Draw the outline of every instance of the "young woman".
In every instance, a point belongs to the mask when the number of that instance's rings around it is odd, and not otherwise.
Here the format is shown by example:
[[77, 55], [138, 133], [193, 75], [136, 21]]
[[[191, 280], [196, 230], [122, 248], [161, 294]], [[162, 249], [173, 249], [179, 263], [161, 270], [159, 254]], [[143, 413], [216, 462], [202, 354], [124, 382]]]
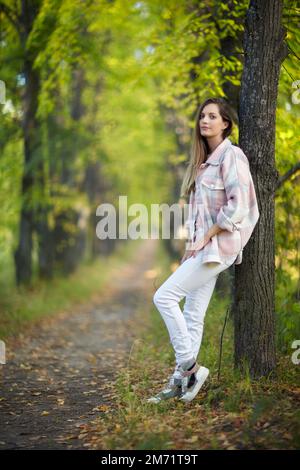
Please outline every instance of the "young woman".
[[[242, 252], [252, 233], [259, 217], [259, 213], [256, 195], [247, 157], [239, 147], [232, 144], [228, 137], [232, 131], [231, 109], [225, 99], [219, 98], [210, 98], [200, 105], [197, 112], [191, 156], [181, 188], [181, 197], [189, 196], [189, 215], [186, 224], [189, 235], [186, 251], [179, 266], [154, 294], [153, 301], [165, 322], [175, 354], [176, 366], [167, 386], [156, 395], [150, 398], [147, 402], [158, 403], [163, 400], [176, 397], [185, 402], [189, 402], [196, 396], [209, 374], [208, 368], [198, 365], [197, 360], [203, 334], [204, 318], [219, 274], [231, 266], [242, 262]], [[180, 309], [179, 302], [185, 297], [184, 311]]]

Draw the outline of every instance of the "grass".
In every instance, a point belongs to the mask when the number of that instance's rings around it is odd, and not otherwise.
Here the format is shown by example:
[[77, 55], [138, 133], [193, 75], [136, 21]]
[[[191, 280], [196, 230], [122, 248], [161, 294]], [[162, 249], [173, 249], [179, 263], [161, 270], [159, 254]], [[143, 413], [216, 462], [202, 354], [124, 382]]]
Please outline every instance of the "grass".
[[61, 275], [49, 281], [36, 281], [33, 287], [15, 287], [12, 280], [8, 283], [3, 282], [0, 286], [0, 339], [5, 340], [24, 331], [38, 321], [47, 317], [52, 317], [56, 315], [61, 311], [70, 310], [81, 303], [85, 303], [89, 301], [93, 295], [101, 295], [111, 276], [113, 270], [118, 268], [129, 260], [137, 246], [137, 242], [129, 240], [126, 244], [118, 245], [114, 253], [109, 256], [99, 256], [94, 262], [87, 262], [79, 267], [74, 273], [67, 277]]
[[[136, 339], [133, 344], [127, 367], [119, 372], [115, 386], [117, 397], [112, 404], [100, 417], [87, 425], [86, 446], [95, 449], [145, 449], [149, 450], [188, 449], [299, 449], [300, 439], [300, 412], [296, 410], [299, 399], [299, 372], [288, 356], [279, 356], [276, 378], [268, 379], [251, 380], [249, 375], [243, 376], [233, 368], [233, 334], [231, 321], [227, 323], [223, 343], [223, 354], [220, 381], [217, 381], [219, 342], [228, 301], [214, 294], [207, 312], [203, 339], [198, 360], [210, 369], [210, 377], [193, 402], [186, 404], [175, 399], [155, 405], [147, 403], [146, 399], [153, 393], [158, 391], [173, 371], [174, 355], [165, 326], [158, 312], [151, 303], [149, 308], [144, 301], [136, 313]], [[160, 248], [156, 262], [162, 269], [163, 277], [159, 279], [158, 287], [169, 274], [169, 258]]]
[[[276, 378], [271, 379], [250, 380], [249, 375], [243, 376], [232, 368], [233, 360], [233, 331], [231, 321], [227, 322], [223, 343], [223, 355], [220, 382], [217, 377], [219, 352], [219, 343], [229, 299], [214, 292], [206, 316], [203, 339], [198, 360], [210, 369], [209, 379], [193, 402], [185, 404], [175, 400], [156, 405], [148, 404], [146, 399], [161, 388], [174, 368], [174, 355], [165, 325], [153, 303], [149, 291], [149, 299], [143, 299], [135, 314], [135, 338], [128, 359], [127, 367], [120, 369], [115, 384], [108, 384], [108, 389], [116, 393], [109, 406], [104, 407], [99, 418], [86, 425], [85, 446], [96, 449], [145, 449], [149, 450], [188, 449], [298, 449], [300, 444], [299, 377], [299, 367], [292, 363], [290, 355], [279, 356]], [[0, 338], [10, 337], [41, 319], [53, 317], [59, 312], [85, 303], [95, 294], [99, 295], [107, 289], [107, 284], [114, 270], [120, 268], [120, 261], [125, 264], [131, 257], [137, 243], [132, 242], [122, 245], [111, 257], [100, 257], [93, 263], [84, 265], [68, 278], [61, 277], [49, 282], [38, 282], [33, 289], [17, 289], [12, 286], [1, 289], [1, 304]], [[170, 274], [170, 260], [160, 246], [155, 262], [159, 276], [154, 284], [158, 287]]]

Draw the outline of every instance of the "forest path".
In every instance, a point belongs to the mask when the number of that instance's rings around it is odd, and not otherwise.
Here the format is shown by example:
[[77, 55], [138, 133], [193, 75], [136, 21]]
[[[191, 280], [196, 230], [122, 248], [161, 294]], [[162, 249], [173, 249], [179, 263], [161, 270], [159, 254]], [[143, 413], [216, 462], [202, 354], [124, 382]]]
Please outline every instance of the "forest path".
[[0, 449], [82, 449], [82, 442], [78, 437], [81, 428], [86, 423], [105, 410], [114, 398], [114, 378], [119, 367], [126, 366], [134, 337], [134, 315], [138, 308], [145, 300], [150, 301], [154, 291], [151, 269], [157, 245], [157, 240], [148, 240], [138, 244], [132, 259], [114, 272], [104, 291], [92, 305], [88, 305], [73, 312], [64, 312], [50, 319], [44, 319], [31, 329], [29, 334], [16, 341], [13, 347], [7, 344], [6, 364], [0, 366], [0, 381], [1, 385], [0, 402]]

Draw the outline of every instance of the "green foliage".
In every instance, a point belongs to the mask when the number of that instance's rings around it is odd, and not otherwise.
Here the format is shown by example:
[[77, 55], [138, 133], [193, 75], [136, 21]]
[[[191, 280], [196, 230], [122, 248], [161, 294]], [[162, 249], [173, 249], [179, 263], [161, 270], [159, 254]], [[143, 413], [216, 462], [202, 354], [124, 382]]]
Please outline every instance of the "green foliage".
[[[20, 35], [7, 16], [1, 12], [1, 78], [6, 84], [7, 102], [2, 108], [0, 179], [0, 253], [5, 265], [13, 262], [12, 254], [19, 236], [18, 220], [22, 203], [21, 184], [24, 167], [22, 127], [24, 84], [24, 59], [32, 60], [40, 79], [37, 116], [42, 147], [36, 158], [43, 175], [41, 184], [36, 176], [31, 202], [34, 207], [44, 206], [50, 208], [47, 215], [50, 228], [60, 213], [76, 207], [93, 211], [101, 202], [114, 202], [117, 207], [119, 195], [128, 195], [128, 205], [138, 202], [146, 204], [172, 202], [176, 171], [187, 160], [196, 107], [203, 99], [212, 95], [224, 96], [223, 85], [227, 80], [237, 87], [240, 83], [243, 63], [242, 41], [247, 1], [233, 1], [231, 10], [227, 3], [211, 0], [205, 2], [168, 0], [164, 1], [102, 0], [44, 0], [37, 3], [38, 11], [26, 44], [22, 44]], [[299, 177], [297, 173], [276, 192], [276, 312], [281, 338], [278, 343], [284, 348], [298, 333], [298, 299], [295, 293], [299, 288], [299, 202], [300, 194]], [[276, 125], [276, 165], [281, 176], [299, 161], [299, 105], [293, 98], [296, 89], [297, 67], [300, 54], [296, 10], [291, 8], [289, 2], [284, 2], [283, 23], [287, 30], [286, 42], [290, 52], [283, 65], [280, 77]], [[92, 197], [85, 184], [86, 172], [92, 167], [97, 169], [96, 189]], [[222, 40], [229, 38], [237, 44], [229, 57], [220, 53]], [[75, 227], [69, 226], [70, 236]], [[237, 128], [233, 137], [237, 139]]]

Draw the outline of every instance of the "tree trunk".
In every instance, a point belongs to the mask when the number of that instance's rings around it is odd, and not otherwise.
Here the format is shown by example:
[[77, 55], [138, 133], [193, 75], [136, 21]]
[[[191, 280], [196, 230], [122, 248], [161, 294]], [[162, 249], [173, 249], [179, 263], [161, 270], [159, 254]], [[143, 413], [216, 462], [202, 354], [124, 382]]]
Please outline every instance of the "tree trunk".
[[[55, 226], [52, 232], [54, 252], [54, 264], [57, 269], [65, 274], [70, 274], [77, 268], [83, 257], [85, 252], [86, 238], [86, 225], [84, 219], [84, 213], [73, 207], [67, 209], [63, 209], [55, 218]], [[80, 134], [76, 135], [76, 127], [79, 126], [80, 121], [84, 114], [85, 110], [82, 101], [82, 95], [85, 85], [85, 73], [83, 68], [76, 67], [72, 71], [72, 92], [70, 105], [71, 109], [71, 115], [74, 125], [72, 130], [75, 134], [71, 148], [63, 148], [60, 158], [61, 166], [60, 182], [67, 187], [78, 189], [78, 185], [75, 179], [74, 163], [76, 159], [78, 150], [82, 144]], [[71, 226], [74, 231], [72, 234], [68, 226]]]
[[285, 31], [281, 24], [282, 12], [282, 0], [251, 0], [246, 17], [244, 41], [245, 59], [241, 87], [239, 109], [240, 131], [240, 146], [248, 157], [258, 199], [260, 217], [250, 240], [243, 251], [243, 263], [236, 266], [233, 310], [235, 333], [235, 367], [243, 371], [248, 368], [252, 378], [263, 377], [275, 370], [276, 364], [275, 337], [275, 303], [274, 299], [275, 279], [275, 267], [274, 198], [278, 175], [275, 165], [275, 117], [280, 67], [288, 52], [284, 43]]
[[24, 149], [24, 170], [22, 180], [22, 199], [19, 230], [19, 242], [14, 254], [16, 279], [17, 284], [29, 284], [32, 276], [32, 249], [33, 243], [32, 239], [34, 227], [34, 204], [33, 197], [34, 175], [34, 167], [37, 160], [37, 153], [39, 150], [39, 133], [37, 129], [36, 115], [38, 94], [39, 90], [39, 77], [37, 72], [33, 68], [33, 59], [26, 50], [27, 39], [29, 35], [38, 10], [37, 2], [33, 2], [22, 0], [21, 5], [21, 14], [19, 19], [21, 26], [20, 40], [24, 54], [24, 69], [25, 85], [23, 103], [24, 112], [22, 125], [23, 129]]
[[35, 219], [35, 229], [37, 234], [38, 240], [38, 255], [39, 273], [39, 277], [43, 279], [52, 279], [53, 277], [54, 258], [53, 235], [48, 223], [48, 214], [52, 209], [49, 205], [44, 205], [39, 207]]

